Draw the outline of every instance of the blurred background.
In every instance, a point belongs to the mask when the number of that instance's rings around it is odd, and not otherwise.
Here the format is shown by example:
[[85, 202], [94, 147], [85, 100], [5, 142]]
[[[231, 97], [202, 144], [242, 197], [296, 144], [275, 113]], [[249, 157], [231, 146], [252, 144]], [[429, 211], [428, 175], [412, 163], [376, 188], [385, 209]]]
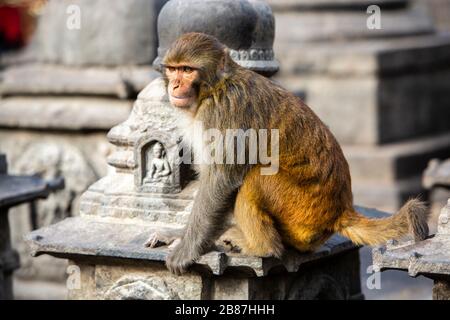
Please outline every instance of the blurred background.
[[[445, 182], [450, 154], [450, 0], [268, 0], [274, 13], [276, 25], [274, 51], [281, 68], [273, 78], [303, 98], [331, 129], [341, 144], [351, 168], [355, 204], [395, 212], [409, 197], [419, 195], [430, 202], [433, 212], [430, 228], [435, 231], [437, 214], [450, 196], [449, 187]], [[66, 262], [46, 256], [32, 258], [22, 239], [23, 234], [78, 214], [79, 196], [92, 184], [111, 170], [105, 159], [113, 150], [106, 137], [108, 130], [127, 119], [137, 94], [159, 74], [151, 66], [158, 53], [157, 16], [166, 0], [0, 0], [0, 152], [7, 155], [9, 173], [25, 175], [35, 174], [46, 179], [65, 177], [65, 188], [38, 202], [17, 207], [9, 211], [12, 245], [20, 254], [21, 266], [14, 275], [15, 298], [20, 299], [65, 299]], [[361, 248], [361, 283], [366, 299], [431, 299], [432, 281], [422, 277], [412, 279], [405, 273], [394, 271], [383, 272], [381, 289], [369, 290], [366, 285], [371, 257], [370, 248]], [[366, 11], [371, 4], [376, 4], [381, 11]], [[77, 20], [77, 9], [81, 14], [81, 20]]]

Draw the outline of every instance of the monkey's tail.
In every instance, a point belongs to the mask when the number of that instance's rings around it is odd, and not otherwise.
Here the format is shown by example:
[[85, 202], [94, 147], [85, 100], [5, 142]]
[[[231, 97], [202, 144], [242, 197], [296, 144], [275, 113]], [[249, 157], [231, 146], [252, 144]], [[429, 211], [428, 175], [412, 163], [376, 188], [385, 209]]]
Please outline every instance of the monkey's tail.
[[380, 245], [391, 239], [397, 239], [411, 233], [416, 241], [424, 240], [428, 235], [428, 222], [429, 211], [424, 203], [416, 199], [411, 199], [396, 213], [388, 217], [379, 219], [375, 219], [368, 218], [361, 214], [355, 211], [346, 211], [338, 222], [337, 231], [357, 244], [372, 245]]

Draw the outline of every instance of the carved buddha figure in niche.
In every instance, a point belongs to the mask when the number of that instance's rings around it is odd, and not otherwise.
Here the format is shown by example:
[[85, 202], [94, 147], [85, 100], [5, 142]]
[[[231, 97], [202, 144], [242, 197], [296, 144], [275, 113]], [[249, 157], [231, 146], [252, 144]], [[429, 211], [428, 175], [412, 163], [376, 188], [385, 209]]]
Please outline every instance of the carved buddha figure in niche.
[[171, 173], [171, 169], [165, 155], [165, 151], [163, 146], [160, 142], [156, 142], [150, 150], [147, 156], [147, 171], [146, 175], [144, 179], [144, 183], [155, 182], [167, 182], [168, 178]]

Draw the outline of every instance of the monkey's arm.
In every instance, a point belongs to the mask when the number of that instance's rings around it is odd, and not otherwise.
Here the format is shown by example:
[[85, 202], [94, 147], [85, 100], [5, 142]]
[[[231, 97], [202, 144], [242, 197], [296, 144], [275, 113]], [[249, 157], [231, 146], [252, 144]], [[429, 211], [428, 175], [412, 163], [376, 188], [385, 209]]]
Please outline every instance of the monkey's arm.
[[181, 274], [201, 255], [211, 248], [214, 243], [223, 232], [226, 225], [227, 216], [234, 203], [236, 192], [238, 185], [226, 177], [225, 173], [216, 171], [214, 174], [200, 175], [199, 189], [195, 199], [192, 211], [187, 224], [181, 241], [170, 254], [167, 259], [166, 264], [170, 271], [176, 274]]

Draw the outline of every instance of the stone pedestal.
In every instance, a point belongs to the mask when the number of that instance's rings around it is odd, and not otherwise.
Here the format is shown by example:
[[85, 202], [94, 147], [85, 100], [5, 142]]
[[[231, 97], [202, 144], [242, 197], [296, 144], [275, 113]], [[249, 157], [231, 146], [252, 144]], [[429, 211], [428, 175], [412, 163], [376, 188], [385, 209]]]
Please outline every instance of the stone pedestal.
[[[288, 252], [283, 259], [251, 257], [223, 251], [210, 252], [200, 258], [188, 274], [178, 277], [170, 274], [163, 263], [167, 255], [167, 247], [153, 249], [145, 248], [144, 243], [152, 231], [170, 228], [181, 228], [186, 222], [192, 206], [197, 184], [181, 161], [180, 152], [183, 148], [182, 134], [176, 125], [179, 118], [178, 111], [170, 105], [163, 78], [155, 80], [140, 93], [129, 118], [109, 131], [108, 138], [117, 148], [107, 160], [116, 170], [92, 185], [81, 197], [80, 217], [71, 218], [28, 234], [26, 240], [34, 256], [46, 254], [70, 260], [75, 269], [79, 270], [78, 287], [69, 288], [69, 298], [74, 299], [305, 299], [361, 299], [359, 272], [358, 248], [345, 238], [336, 235], [314, 253], [302, 254], [295, 251]], [[150, 165], [156, 157], [171, 169], [163, 181], [151, 181]], [[359, 211], [371, 216], [381, 216], [379, 212], [358, 207]], [[155, 144], [164, 151], [157, 156], [153, 152]]]
[[413, 277], [421, 275], [425, 276], [434, 280], [433, 299], [442, 300], [450, 300], [450, 293], [449, 289], [450, 285], [450, 198], [447, 205], [443, 208], [439, 217], [437, 233], [425, 240], [417, 243], [408, 242], [402, 243], [393, 242], [386, 247], [378, 247], [373, 250], [373, 257], [374, 265], [378, 270], [395, 269], [408, 271], [409, 275]]
[[450, 36], [435, 32], [433, 21], [425, 8], [410, 1], [385, 0], [377, 2], [381, 9], [381, 29], [369, 29], [366, 21], [371, 16], [365, 11], [373, 2], [362, 0], [330, 1], [289, 0], [269, 1], [273, 9], [277, 23], [274, 47], [278, 58], [282, 63], [277, 79], [293, 92], [305, 90], [306, 101], [330, 128], [342, 145], [350, 166], [355, 198], [358, 203], [391, 211], [395, 210], [409, 197], [423, 191], [421, 184], [421, 174], [432, 157], [445, 158], [450, 155], [450, 125], [447, 120], [450, 116], [450, 70], [449, 66], [450, 48]]
[[[16, 174], [37, 174], [46, 179], [51, 179], [62, 176], [66, 182], [66, 189], [33, 206], [25, 205], [11, 210], [11, 233], [13, 244], [21, 254], [22, 266], [16, 273], [18, 277], [16, 295], [26, 299], [65, 298], [59, 294], [63, 289], [66, 276], [66, 262], [47, 257], [32, 260], [22, 238], [23, 234], [69, 217], [78, 215], [80, 195], [93, 183], [107, 174], [109, 169], [105, 160], [112, 150], [105, 137], [108, 130], [127, 118], [131, 110], [133, 101], [141, 90], [159, 74], [151, 67], [158, 45], [156, 31], [157, 15], [165, 0], [134, 0], [126, 2], [119, 0], [103, 0], [95, 1], [77, 0], [65, 1], [56, 0], [48, 2], [38, 22], [38, 27], [30, 46], [19, 56], [9, 58], [0, 75], [0, 151], [6, 153], [11, 164], [10, 171]], [[67, 25], [75, 21], [78, 8], [81, 18], [79, 27]], [[35, 283], [50, 290], [34, 290]]]
[[296, 252], [288, 252], [283, 260], [271, 258], [259, 258], [221, 252], [211, 252], [201, 257], [191, 271], [182, 276], [176, 276], [170, 273], [163, 263], [167, 254], [167, 248], [146, 249], [142, 245], [150, 231], [162, 228], [156, 223], [124, 223], [114, 219], [94, 217], [81, 217], [68, 219], [49, 227], [32, 232], [26, 239], [36, 256], [45, 253], [58, 257], [71, 259], [70, 264], [80, 271], [78, 280], [79, 286], [68, 288], [69, 299], [189, 299], [199, 300], [220, 299], [242, 299], [246, 300], [275, 299], [363, 299], [360, 291], [358, 250], [346, 239], [336, 236], [313, 254], [300, 254]]

